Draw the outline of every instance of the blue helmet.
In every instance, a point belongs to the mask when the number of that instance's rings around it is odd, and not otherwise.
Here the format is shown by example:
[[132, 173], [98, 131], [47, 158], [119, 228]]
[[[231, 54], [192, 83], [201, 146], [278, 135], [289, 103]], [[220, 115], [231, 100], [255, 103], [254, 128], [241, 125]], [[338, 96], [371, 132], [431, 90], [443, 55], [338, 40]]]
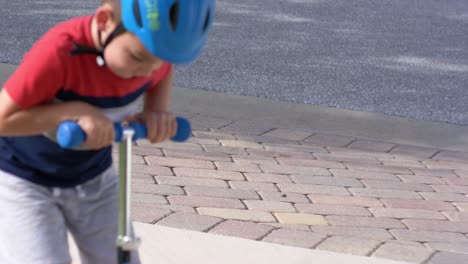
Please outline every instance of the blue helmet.
[[171, 63], [189, 63], [195, 60], [200, 53], [205, 43], [214, 18], [215, 8], [215, 0], [121, 0], [122, 18], [122, 23], [126, 30], [133, 33], [142, 41], [144, 45], [154, 56]]

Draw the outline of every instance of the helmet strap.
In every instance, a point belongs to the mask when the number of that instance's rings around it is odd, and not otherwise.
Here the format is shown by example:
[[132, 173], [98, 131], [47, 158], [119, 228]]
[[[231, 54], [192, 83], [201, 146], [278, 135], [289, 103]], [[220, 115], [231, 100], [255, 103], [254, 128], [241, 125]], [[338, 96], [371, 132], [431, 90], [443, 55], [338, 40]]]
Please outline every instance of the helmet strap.
[[119, 23], [118, 25], [111, 34], [107, 37], [106, 41], [102, 44], [101, 32], [102, 31], [98, 30], [98, 41], [99, 47], [97, 48], [98, 49], [89, 47], [75, 43], [73, 43], [74, 47], [74, 48], [70, 53], [71, 55], [88, 54], [95, 54], [97, 55], [96, 60], [97, 65], [101, 67], [105, 66], [106, 64], [104, 56], [104, 50], [109, 43], [116, 37], [126, 31], [122, 23]]

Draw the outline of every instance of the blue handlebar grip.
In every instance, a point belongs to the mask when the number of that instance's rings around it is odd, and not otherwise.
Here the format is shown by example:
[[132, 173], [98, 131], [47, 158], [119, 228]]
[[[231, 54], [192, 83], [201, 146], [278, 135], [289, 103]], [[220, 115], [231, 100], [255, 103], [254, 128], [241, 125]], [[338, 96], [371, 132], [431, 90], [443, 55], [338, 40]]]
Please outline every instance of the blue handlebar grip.
[[[183, 142], [187, 140], [191, 135], [191, 126], [188, 120], [184, 118], [178, 117], [176, 117], [177, 127], [176, 135], [170, 139], [173, 141], [178, 142]], [[143, 124], [135, 122], [131, 122], [128, 126], [132, 127], [135, 132], [134, 136], [132, 140], [135, 141], [142, 138], [146, 138], [147, 136], [147, 127]]]
[[62, 123], [61, 123], [57, 131], [56, 137], [58, 142], [61, 147], [66, 148], [74, 148], [80, 146], [86, 139], [86, 135], [79, 125], [76, 122], [72, 121], [66, 121]]
[[[58, 144], [63, 148], [72, 148], [79, 147], [86, 139], [86, 135], [79, 125], [73, 121], [66, 121], [61, 123], [57, 131], [56, 135]], [[171, 140], [177, 142], [183, 142], [187, 140], [191, 135], [191, 126], [188, 120], [180, 117], [177, 117], [176, 119], [178, 126], [176, 134]], [[132, 122], [128, 124], [135, 132], [134, 136], [132, 140], [135, 141], [139, 139], [147, 137], [147, 129], [145, 125], [140, 123]], [[115, 135], [115, 141], [118, 142], [122, 141], [123, 137], [123, 127], [118, 123], [114, 123]]]
[[132, 139], [134, 141], [138, 140], [139, 139], [146, 138], [147, 136], [147, 128], [145, 124], [134, 122], [130, 122], [129, 125], [134, 131], [134, 135]]
[[192, 132], [190, 123], [187, 119], [180, 117], [176, 117], [177, 125], [177, 130], [176, 135], [170, 140], [177, 142], [183, 142], [189, 139], [191, 135], [191, 131]]

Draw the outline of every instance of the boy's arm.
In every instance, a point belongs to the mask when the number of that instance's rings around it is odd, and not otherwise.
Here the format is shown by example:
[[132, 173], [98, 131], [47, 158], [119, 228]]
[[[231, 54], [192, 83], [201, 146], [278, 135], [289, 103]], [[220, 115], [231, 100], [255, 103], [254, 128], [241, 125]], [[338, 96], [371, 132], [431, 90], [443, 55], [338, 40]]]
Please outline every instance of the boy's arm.
[[145, 92], [144, 111], [136, 116], [128, 117], [127, 121], [131, 121], [138, 120], [146, 124], [148, 131], [147, 139], [152, 143], [157, 143], [166, 140], [175, 135], [177, 128], [177, 124], [174, 117], [168, 112], [173, 80], [173, 71], [170, 65], [170, 70], [162, 80], [158, 82], [155, 86]]
[[153, 88], [146, 91], [145, 95], [144, 112], [167, 112], [169, 108], [169, 104], [173, 82], [173, 70], [171, 66], [171, 69], [164, 79], [159, 82]]
[[63, 121], [70, 120], [78, 120], [79, 117], [86, 114], [96, 114], [96, 109], [86, 103], [78, 102], [72, 102], [56, 104], [50, 104], [38, 106], [23, 110], [14, 102], [6, 90], [5, 88], [0, 91], [0, 136], [25, 136], [41, 134], [41, 133], [53, 130]]

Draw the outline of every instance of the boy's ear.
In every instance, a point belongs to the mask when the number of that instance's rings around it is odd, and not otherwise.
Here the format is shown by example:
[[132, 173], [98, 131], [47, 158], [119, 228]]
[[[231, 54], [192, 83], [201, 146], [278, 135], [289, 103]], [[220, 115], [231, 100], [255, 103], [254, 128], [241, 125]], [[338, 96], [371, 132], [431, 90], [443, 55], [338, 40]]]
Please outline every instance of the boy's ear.
[[112, 9], [109, 5], [101, 5], [96, 11], [95, 15], [97, 23], [98, 30], [103, 31], [105, 31], [111, 27], [114, 27], [116, 22], [113, 10]]

